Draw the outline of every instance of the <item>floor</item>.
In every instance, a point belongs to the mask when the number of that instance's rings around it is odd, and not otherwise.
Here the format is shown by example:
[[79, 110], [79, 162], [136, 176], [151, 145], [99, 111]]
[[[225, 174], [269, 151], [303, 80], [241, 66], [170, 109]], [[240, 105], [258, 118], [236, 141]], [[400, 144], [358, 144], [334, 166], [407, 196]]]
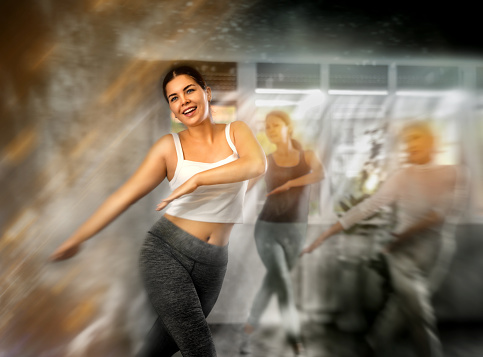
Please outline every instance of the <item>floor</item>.
[[[306, 349], [306, 357], [366, 357], [373, 356], [370, 348], [365, 341], [362, 335], [354, 333], [345, 333], [338, 330], [334, 327], [312, 323], [304, 326], [304, 337]], [[473, 324], [441, 324], [440, 331], [445, 357], [483, 357], [483, 324]], [[277, 326], [264, 326], [255, 332], [251, 340], [252, 354], [243, 356], [256, 357], [290, 357], [295, 356], [285, 341], [282, 329]], [[232, 324], [228, 325], [211, 325], [219, 357], [239, 356], [240, 334], [241, 325]], [[395, 344], [394, 351], [390, 357], [412, 357], [413, 355], [407, 343], [402, 342]], [[182, 356], [178, 353], [176, 357]]]
[[[241, 324], [217, 324], [210, 325], [216, 346], [218, 357], [293, 357], [294, 355], [290, 347], [285, 341], [284, 332], [280, 326], [268, 325], [261, 326], [252, 336], [251, 341], [252, 351], [251, 355], [240, 355], [239, 350], [241, 339]], [[372, 353], [362, 334], [342, 332], [336, 328], [318, 323], [312, 322], [303, 324], [303, 334], [306, 351], [304, 357], [375, 357]], [[119, 335], [118, 339], [111, 338], [105, 342], [105, 336], [101, 336], [101, 339], [71, 355], [67, 353], [66, 346], [62, 345], [47, 350], [44, 346], [36, 346], [31, 344], [27, 346], [17, 345], [7, 351], [0, 348], [0, 357], [102, 357], [133, 357], [129, 343]], [[474, 324], [441, 324], [439, 328], [444, 351], [444, 357], [483, 357], [483, 323]], [[414, 357], [407, 343], [401, 342], [394, 345], [394, 349], [388, 357]], [[182, 357], [179, 351], [174, 357]], [[0, 335], [0, 346], [3, 338]]]

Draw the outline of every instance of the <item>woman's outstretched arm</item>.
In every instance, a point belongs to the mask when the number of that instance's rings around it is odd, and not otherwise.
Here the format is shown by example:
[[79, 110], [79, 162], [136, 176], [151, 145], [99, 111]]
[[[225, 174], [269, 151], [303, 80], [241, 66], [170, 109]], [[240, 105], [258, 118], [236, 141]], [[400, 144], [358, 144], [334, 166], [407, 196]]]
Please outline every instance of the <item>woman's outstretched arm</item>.
[[62, 244], [56, 249], [50, 257], [51, 260], [61, 260], [69, 258], [77, 253], [82, 243], [93, 236], [104, 228], [114, 220], [130, 206], [151, 191], [165, 179], [167, 171], [166, 161], [167, 153], [173, 150], [172, 139], [168, 136], [164, 136], [155, 143], [137, 170], [123, 185], [107, 198], [91, 216]]
[[177, 198], [194, 191], [199, 186], [211, 185], [238, 182], [251, 179], [264, 174], [266, 169], [266, 157], [263, 150], [250, 129], [243, 121], [237, 121], [232, 123], [230, 127], [234, 144], [239, 155], [239, 159], [221, 166], [201, 172], [193, 176], [183, 184], [175, 190], [157, 206], [156, 210], [161, 210], [165, 207], [172, 201]]
[[337, 222], [334, 224], [328, 229], [321, 234], [320, 234], [318, 238], [313, 241], [309, 246], [302, 250], [300, 254], [301, 257], [303, 254], [310, 253], [323, 243], [325, 240], [336, 234], [340, 232], [344, 229], [340, 222]]
[[369, 216], [380, 208], [393, 202], [396, 198], [400, 186], [400, 182], [404, 179], [404, 171], [400, 171], [387, 179], [379, 190], [375, 194], [353, 207], [340, 218], [338, 222], [337, 222], [328, 229], [319, 235], [319, 237], [313, 241], [311, 245], [304, 249], [301, 254], [310, 253], [330, 237], [344, 230], [349, 228], [353, 225]]

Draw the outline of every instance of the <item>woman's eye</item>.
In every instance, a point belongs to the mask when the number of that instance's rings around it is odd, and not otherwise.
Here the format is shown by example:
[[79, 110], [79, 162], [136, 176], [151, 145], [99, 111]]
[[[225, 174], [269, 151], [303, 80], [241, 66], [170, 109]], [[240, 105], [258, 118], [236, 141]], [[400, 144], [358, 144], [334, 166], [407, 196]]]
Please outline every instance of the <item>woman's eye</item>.
[[191, 88], [187, 90], [187, 93], [190, 93], [194, 91], [195, 90]]
[[171, 97], [170, 102], [174, 102], [177, 98], [178, 97]]

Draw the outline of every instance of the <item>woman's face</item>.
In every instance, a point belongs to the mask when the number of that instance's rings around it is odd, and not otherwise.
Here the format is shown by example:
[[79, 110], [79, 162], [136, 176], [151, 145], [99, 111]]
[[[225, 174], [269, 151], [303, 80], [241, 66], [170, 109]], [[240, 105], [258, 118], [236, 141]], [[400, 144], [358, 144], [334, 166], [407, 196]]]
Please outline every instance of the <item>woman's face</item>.
[[434, 140], [432, 136], [426, 132], [420, 129], [416, 128], [409, 128], [404, 131], [403, 135], [403, 139], [406, 146], [405, 150], [408, 155], [408, 162], [414, 164], [425, 164], [431, 161], [433, 155], [434, 145]]
[[174, 77], [166, 86], [166, 93], [169, 105], [171, 110], [178, 120], [188, 126], [195, 126], [203, 121], [210, 116], [209, 102], [211, 99], [211, 90], [209, 87], [205, 90], [191, 77], [185, 74]]
[[276, 116], [267, 116], [265, 123], [265, 129], [267, 137], [273, 144], [286, 143], [290, 140], [290, 127], [286, 125], [286, 123], [280, 118]]

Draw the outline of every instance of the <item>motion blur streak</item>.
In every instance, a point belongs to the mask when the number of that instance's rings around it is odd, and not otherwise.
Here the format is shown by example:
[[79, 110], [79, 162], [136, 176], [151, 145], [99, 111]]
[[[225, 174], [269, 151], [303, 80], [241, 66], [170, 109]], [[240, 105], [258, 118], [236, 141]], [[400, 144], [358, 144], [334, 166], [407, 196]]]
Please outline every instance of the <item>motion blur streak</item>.
[[[1, 113], [0, 152], [1, 207], [0, 274], [1, 294], [0, 355], [17, 356], [131, 356], [139, 346], [150, 325], [151, 314], [137, 275], [137, 249], [147, 228], [157, 217], [152, 207], [164, 188], [154, 197], [146, 199], [124, 215], [121, 221], [110, 226], [77, 257], [67, 262], [52, 264], [47, 262], [48, 255], [64, 239], [117, 187], [136, 169], [154, 141], [169, 130], [168, 115], [160, 104], [161, 98], [157, 83], [165, 66], [158, 60], [192, 57], [217, 30], [216, 25], [234, 16], [239, 6], [224, 2], [192, 1], [187, 3], [142, 1], [134, 2], [100, 0], [71, 3], [26, 1], [21, 4], [11, 1], [2, 2], [2, 28], [0, 42]], [[195, 28], [207, 19], [198, 13], [214, 17], [202, 35]], [[189, 36], [190, 51], [171, 48], [172, 44], [183, 41]]]
[[[372, 53], [382, 42], [400, 50], [411, 32], [404, 16], [395, 16], [386, 21], [376, 20], [377, 31], [369, 31], [367, 38], [378, 39], [377, 45], [357, 48], [354, 35], [368, 30], [374, 23], [357, 25], [354, 16], [331, 16], [313, 12], [316, 6], [331, 1], [292, 1], [238, 0], [192, 0], [180, 1], [158, 0], [87, 0], [73, 1], [51, 0], [1, 0], [0, 6], [0, 356], [43, 357], [77, 356], [102, 357], [130, 357], [137, 351], [154, 318], [138, 276], [137, 253], [146, 231], [160, 215], [153, 208], [168, 190], [165, 183], [132, 207], [120, 218], [83, 247], [82, 253], [70, 260], [53, 264], [46, 260], [52, 251], [76, 229], [108, 195], [121, 185], [139, 165], [155, 140], [170, 131], [169, 111], [157, 83], [170, 61], [182, 59], [206, 61], [234, 61], [243, 72], [249, 66], [255, 74], [256, 62], [318, 62], [332, 50], [335, 58], [347, 59], [352, 53], [364, 56]], [[396, 117], [438, 109], [452, 111], [441, 116], [455, 117], [466, 98], [452, 96], [441, 100], [399, 97], [395, 104], [369, 96], [357, 99], [334, 97], [316, 92], [302, 98], [294, 111], [294, 119], [303, 118], [295, 129], [322, 154], [325, 164], [345, 139], [345, 134], [331, 138], [330, 130], [357, 135], [365, 128], [348, 129], [350, 119], [360, 114], [364, 119], [374, 105]], [[223, 323], [242, 322], [263, 268], [254, 248], [251, 228], [236, 226], [230, 248], [233, 252], [223, 291], [210, 318]], [[330, 277], [323, 281], [320, 268], [325, 261], [316, 256], [303, 262], [303, 278], [297, 282], [304, 308], [321, 307], [326, 288], [332, 284]], [[238, 118], [256, 125], [255, 84], [243, 76], [241, 88], [232, 96], [239, 97]], [[260, 198], [251, 193], [247, 196], [246, 215], [253, 217]], [[483, 128], [481, 124], [472, 132], [461, 120], [461, 128], [481, 151], [482, 145], [475, 133]], [[427, 42], [443, 46], [445, 42], [434, 31], [427, 36], [413, 31]], [[480, 280], [480, 270], [464, 276]], [[479, 202], [483, 202], [483, 187], [478, 183]], [[324, 196], [324, 208], [331, 205], [329, 196]], [[482, 173], [477, 154], [472, 159]], [[222, 345], [232, 347], [234, 342], [228, 338]], [[288, 98], [281, 96], [265, 99], [281, 101]], [[309, 273], [318, 280], [315, 284], [307, 277]], [[461, 304], [460, 311], [472, 304]], [[291, 10], [278, 12], [279, 6]], [[454, 156], [460, 153], [455, 143]], [[321, 214], [330, 215], [328, 208]], [[320, 31], [311, 30], [317, 24]]]

